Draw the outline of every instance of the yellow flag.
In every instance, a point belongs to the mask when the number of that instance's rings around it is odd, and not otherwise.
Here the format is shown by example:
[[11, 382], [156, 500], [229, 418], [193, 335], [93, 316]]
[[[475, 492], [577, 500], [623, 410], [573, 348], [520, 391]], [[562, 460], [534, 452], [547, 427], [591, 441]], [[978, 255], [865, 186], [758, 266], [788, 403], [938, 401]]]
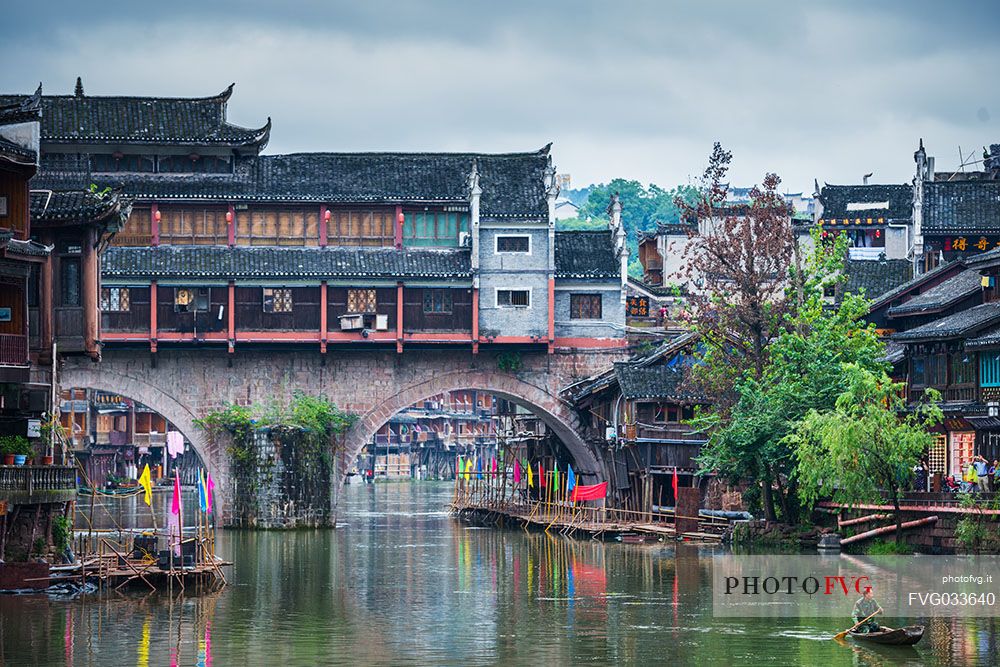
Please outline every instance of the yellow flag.
[[527, 464], [527, 474], [528, 486], [533, 488], [534, 484], [532, 468], [529, 461]]
[[149, 466], [150, 465], [146, 464], [138, 480], [141, 487], [145, 490], [144, 499], [145, 503], [149, 506], [151, 506], [151, 476]]

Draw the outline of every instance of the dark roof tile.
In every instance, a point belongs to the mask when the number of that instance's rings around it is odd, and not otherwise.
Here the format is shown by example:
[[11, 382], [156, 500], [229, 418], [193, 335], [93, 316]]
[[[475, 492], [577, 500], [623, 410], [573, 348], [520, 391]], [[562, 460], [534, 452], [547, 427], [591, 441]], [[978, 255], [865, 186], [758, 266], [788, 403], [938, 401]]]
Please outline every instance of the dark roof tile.
[[115, 225], [123, 224], [131, 212], [132, 200], [112, 191], [102, 196], [83, 190], [55, 191], [45, 190], [31, 190], [30, 195], [30, 207], [32, 224], [45, 225], [50, 224], [96, 222], [115, 217]]
[[614, 239], [610, 230], [599, 230], [597, 231], [560, 231], [555, 233], [555, 277], [566, 279], [620, 279], [621, 275], [620, 263], [615, 254]]
[[641, 399], [666, 399], [682, 401], [705, 400], [683, 388], [686, 373], [683, 364], [641, 367], [628, 362], [615, 363], [615, 375], [625, 398], [630, 400]]
[[859, 260], [848, 260], [845, 270], [847, 280], [842, 287], [842, 293], [858, 294], [863, 290], [866, 297], [871, 299], [876, 298], [908, 282], [912, 277], [912, 265], [909, 260], [901, 259], [883, 261]]
[[890, 308], [887, 313], [891, 317], [898, 317], [938, 312], [959, 301], [981, 290], [981, 275], [976, 271], [966, 270], [946, 280], [900, 305]]
[[419, 278], [467, 278], [472, 275], [469, 250], [406, 249], [355, 247], [297, 248], [202, 246], [112, 247], [106, 249], [102, 256], [102, 275], [108, 279], [205, 278], [211, 279], [270, 278], [343, 278], [352, 277], [414, 279]]
[[892, 340], [904, 342], [912, 342], [936, 340], [963, 337], [974, 334], [987, 327], [1000, 323], [1000, 302], [990, 302], [973, 307], [923, 325], [910, 330], [894, 334]]
[[923, 234], [997, 234], [1000, 230], [1000, 181], [936, 181], [924, 183], [924, 211], [922, 228]]
[[818, 199], [822, 204], [822, 218], [829, 224], [847, 219], [852, 223], [857, 219], [882, 218], [886, 220], [910, 220], [912, 216], [913, 188], [908, 185], [824, 185]]

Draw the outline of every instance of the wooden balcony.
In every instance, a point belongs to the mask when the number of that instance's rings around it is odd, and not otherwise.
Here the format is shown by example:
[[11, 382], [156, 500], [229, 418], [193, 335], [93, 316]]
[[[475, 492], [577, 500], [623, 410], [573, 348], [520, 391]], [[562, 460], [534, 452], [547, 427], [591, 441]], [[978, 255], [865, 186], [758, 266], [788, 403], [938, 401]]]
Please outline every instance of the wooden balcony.
[[14, 466], [0, 465], [0, 495], [12, 504], [60, 503], [76, 499], [77, 483], [76, 469], [71, 466]]
[[25, 335], [9, 334], [0, 334], [0, 365], [23, 366], [27, 366], [29, 362], [28, 355], [28, 337]]

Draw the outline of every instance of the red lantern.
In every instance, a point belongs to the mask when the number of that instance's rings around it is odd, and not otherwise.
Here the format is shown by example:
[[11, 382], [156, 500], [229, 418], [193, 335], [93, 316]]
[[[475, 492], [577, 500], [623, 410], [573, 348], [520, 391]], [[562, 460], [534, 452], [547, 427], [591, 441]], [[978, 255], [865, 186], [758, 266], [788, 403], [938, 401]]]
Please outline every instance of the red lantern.
[[405, 216], [403, 212], [401, 211], [400, 211], [397, 216], [397, 220], [399, 224], [403, 224], [405, 220]]
[[331, 211], [327, 208], [324, 212], [324, 221], [329, 222], [331, 218]]
[[233, 218], [233, 216], [232, 211], [227, 211], [226, 214], [225, 218], [227, 223], [231, 223]]
[[881, 236], [881, 230], [875, 230], [875, 238], [880, 238]]
[[160, 222], [161, 218], [161, 213], [159, 210], [155, 210], [154, 218], [156, 222]]

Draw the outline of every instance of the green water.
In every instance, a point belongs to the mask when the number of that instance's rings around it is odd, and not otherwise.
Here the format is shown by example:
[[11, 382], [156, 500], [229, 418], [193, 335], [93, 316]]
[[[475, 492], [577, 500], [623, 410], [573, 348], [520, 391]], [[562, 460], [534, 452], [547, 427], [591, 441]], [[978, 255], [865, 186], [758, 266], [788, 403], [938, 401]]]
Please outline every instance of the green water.
[[[1000, 626], [994, 619], [936, 620], [916, 649], [876, 649], [828, 640], [846, 625], [834, 619], [772, 622], [760, 619], [713, 619], [711, 611], [711, 551], [669, 544], [639, 545], [606, 544], [514, 531], [472, 528], [452, 520], [443, 509], [452, 491], [447, 482], [348, 486], [340, 513], [344, 525], [334, 531], [220, 532], [219, 552], [234, 561], [229, 586], [217, 593], [192, 594], [101, 593], [74, 600], [0, 596], [1, 665], [142, 665], [487, 664], [602, 664], [614, 662], [653, 664], [824, 665], [996, 665]], [[133, 507], [117, 513], [126, 522]]]

